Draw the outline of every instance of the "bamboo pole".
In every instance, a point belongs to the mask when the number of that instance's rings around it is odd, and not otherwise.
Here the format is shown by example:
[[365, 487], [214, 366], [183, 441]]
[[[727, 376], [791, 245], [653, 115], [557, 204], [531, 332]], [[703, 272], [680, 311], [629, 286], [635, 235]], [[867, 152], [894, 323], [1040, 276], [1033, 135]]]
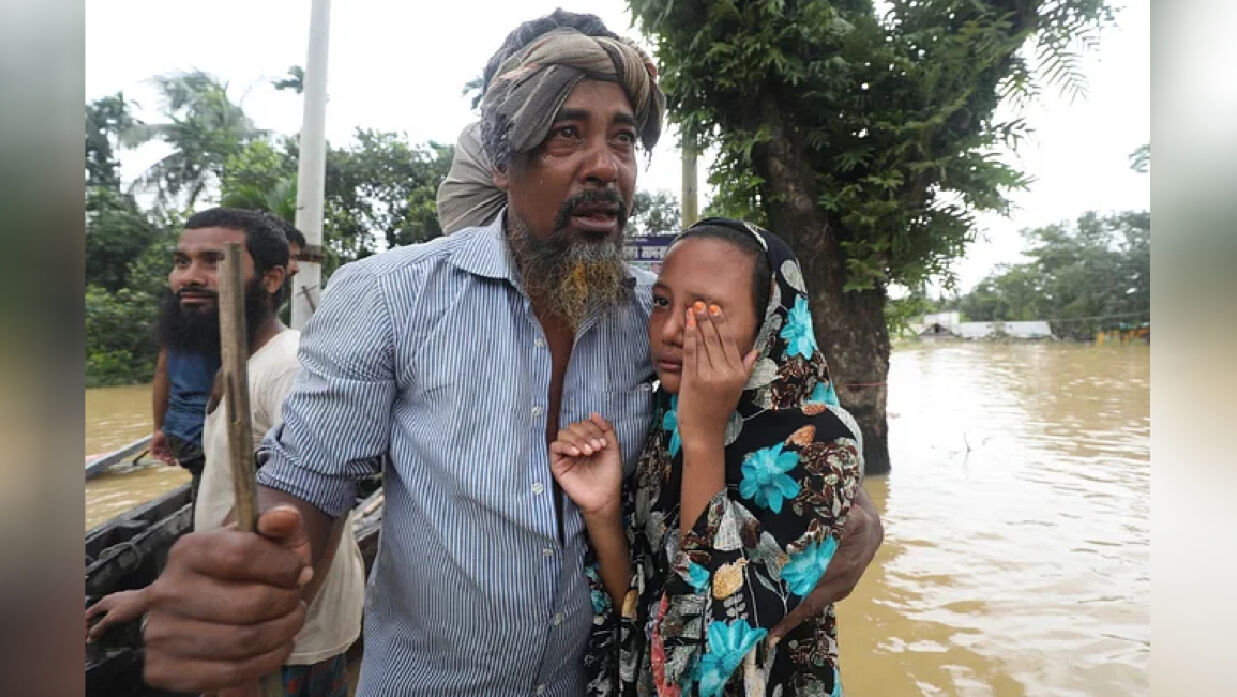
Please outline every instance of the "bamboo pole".
[[[253, 450], [252, 423], [247, 376], [248, 344], [245, 322], [244, 296], [242, 276], [242, 249], [240, 243], [230, 243], [226, 245], [220, 277], [220, 310], [221, 352], [228, 435], [228, 453], [234, 485], [235, 501], [235, 516], [238, 529], [245, 532], [256, 532], [257, 500], [256, 467]], [[283, 697], [285, 694], [281, 671], [264, 676], [260, 683], [260, 691], [263, 697]]]

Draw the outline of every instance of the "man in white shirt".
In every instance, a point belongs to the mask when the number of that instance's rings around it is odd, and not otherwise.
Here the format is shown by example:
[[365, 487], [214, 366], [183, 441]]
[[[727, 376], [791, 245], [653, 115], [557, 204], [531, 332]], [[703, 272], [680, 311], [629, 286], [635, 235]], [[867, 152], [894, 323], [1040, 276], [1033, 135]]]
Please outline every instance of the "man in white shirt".
[[[193, 215], [181, 236], [180, 247], [192, 247], [191, 263], [201, 263], [204, 296], [209, 293], [218, 315], [218, 284], [216, 260], [221, 259], [227, 242], [244, 243], [243, 273], [249, 346], [248, 373], [255, 450], [265, 433], [281, 421], [282, 402], [293, 385], [300, 368], [297, 358], [299, 332], [286, 328], [276, 314], [282, 304], [290, 249], [282, 231], [257, 213], [218, 208]], [[283, 666], [285, 692], [291, 697], [343, 697], [348, 693], [344, 654], [360, 634], [364, 587], [364, 571], [360, 551], [351, 532], [352, 516], [345, 516], [333, 530], [328, 571], [306, 586], [303, 596], [306, 606], [304, 623]], [[194, 514], [194, 529], [202, 532], [228, 525], [235, 498], [229, 460], [226, 406], [222, 404], [219, 378], [208, 405], [202, 439], [206, 458]], [[103, 614], [88, 634], [95, 639], [109, 626], [136, 618], [148, 609], [146, 588], [109, 595], [87, 610], [86, 619]]]

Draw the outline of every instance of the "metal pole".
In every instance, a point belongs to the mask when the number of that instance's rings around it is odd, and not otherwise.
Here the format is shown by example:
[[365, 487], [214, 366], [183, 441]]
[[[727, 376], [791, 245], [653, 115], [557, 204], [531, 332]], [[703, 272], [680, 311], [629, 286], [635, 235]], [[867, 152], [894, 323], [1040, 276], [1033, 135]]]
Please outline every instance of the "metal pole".
[[300, 135], [296, 225], [306, 237], [306, 250], [294, 280], [291, 317], [293, 329], [302, 329], [316, 308], [321, 281], [322, 239], [326, 153], [325, 124], [327, 100], [327, 71], [329, 42], [330, 0], [312, 0], [310, 32], [303, 86], [303, 122]]

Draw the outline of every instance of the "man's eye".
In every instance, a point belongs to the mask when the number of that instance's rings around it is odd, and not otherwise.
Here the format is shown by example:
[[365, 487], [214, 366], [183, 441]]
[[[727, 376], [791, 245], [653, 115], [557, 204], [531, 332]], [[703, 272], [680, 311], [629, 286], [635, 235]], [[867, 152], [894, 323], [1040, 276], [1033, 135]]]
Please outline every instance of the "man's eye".
[[574, 139], [578, 139], [580, 135], [578, 127], [574, 126], [564, 126], [554, 129], [553, 134], [555, 136]]

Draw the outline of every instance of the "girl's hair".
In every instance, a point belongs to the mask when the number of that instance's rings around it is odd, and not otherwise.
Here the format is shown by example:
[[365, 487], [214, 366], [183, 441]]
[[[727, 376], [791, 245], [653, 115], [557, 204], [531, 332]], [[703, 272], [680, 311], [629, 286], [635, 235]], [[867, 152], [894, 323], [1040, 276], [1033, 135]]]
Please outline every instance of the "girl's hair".
[[753, 260], [752, 293], [758, 327], [763, 320], [769, 300], [772, 278], [770, 265], [767, 253], [762, 246], [750, 233], [723, 225], [701, 224], [690, 228], [682, 233], [670, 246], [687, 239], [715, 239], [727, 242]]

